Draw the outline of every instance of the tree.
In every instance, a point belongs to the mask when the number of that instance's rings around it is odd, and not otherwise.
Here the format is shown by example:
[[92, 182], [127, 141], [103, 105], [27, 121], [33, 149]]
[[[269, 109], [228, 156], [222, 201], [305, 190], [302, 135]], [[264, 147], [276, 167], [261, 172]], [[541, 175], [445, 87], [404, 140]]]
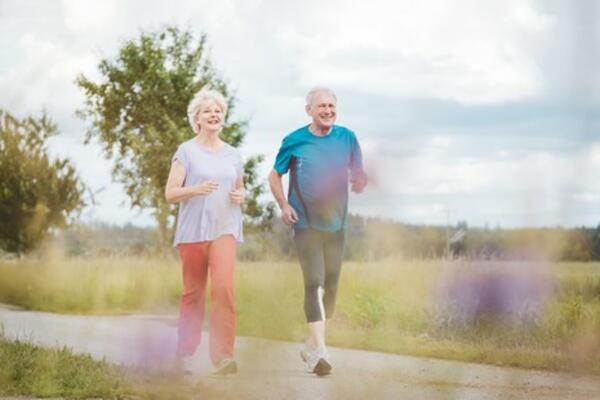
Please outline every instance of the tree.
[[52, 228], [63, 227], [69, 222], [69, 216], [84, 206], [83, 196], [84, 186], [76, 175], [75, 169], [67, 159], [56, 159], [52, 162], [47, 154], [46, 140], [57, 133], [56, 125], [44, 114], [39, 118], [30, 117], [20, 120], [3, 110], [0, 110], [0, 248], [5, 251], [21, 254], [34, 249]]
[[[205, 50], [206, 36], [195, 39], [190, 31], [180, 31], [176, 26], [169, 26], [157, 32], [141, 33], [139, 38], [124, 42], [115, 60], [103, 59], [98, 66], [102, 77], [97, 83], [80, 74], [76, 82], [85, 94], [85, 107], [77, 112], [82, 118], [92, 121], [85, 140], [99, 139], [106, 158], [114, 158], [113, 175], [117, 181], [123, 184], [133, 207], [153, 208], [159, 231], [159, 245], [163, 250], [168, 246], [173, 232], [175, 208], [166, 202], [163, 194], [168, 175], [171, 158], [179, 144], [193, 136], [186, 114], [187, 106], [196, 92], [206, 85], [220, 91], [227, 99], [229, 111], [221, 137], [235, 148], [242, 143], [247, 125], [246, 121], [232, 121], [230, 116], [235, 107], [236, 100], [209, 60]], [[249, 198], [244, 208], [246, 221], [261, 224], [273, 217], [273, 204], [261, 205], [258, 200], [265, 190], [256, 177], [256, 167], [262, 160], [261, 156], [249, 158], [245, 166], [245, 181]]]
[[592, 259], [596, 261], [600, 260], [600, 225], [597, 225], [597, 226], [592, 233], [592, 245], [591, 243], [592, 249], [591, 248], [592, 253]]

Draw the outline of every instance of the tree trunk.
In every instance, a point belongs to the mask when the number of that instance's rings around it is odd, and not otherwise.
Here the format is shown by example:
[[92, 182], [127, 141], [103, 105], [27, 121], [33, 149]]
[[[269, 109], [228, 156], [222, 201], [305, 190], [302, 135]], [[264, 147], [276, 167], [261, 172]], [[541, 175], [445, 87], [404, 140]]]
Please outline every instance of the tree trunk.
[[173, 255], [172, 243], [173, 237], [173, 226], [169, 225], [170, 210], [170, 206], [167, 204], [157, 207], [155, 212], [155, 216], [158, 226], [158, 250], [163, 258], [172, 257]]

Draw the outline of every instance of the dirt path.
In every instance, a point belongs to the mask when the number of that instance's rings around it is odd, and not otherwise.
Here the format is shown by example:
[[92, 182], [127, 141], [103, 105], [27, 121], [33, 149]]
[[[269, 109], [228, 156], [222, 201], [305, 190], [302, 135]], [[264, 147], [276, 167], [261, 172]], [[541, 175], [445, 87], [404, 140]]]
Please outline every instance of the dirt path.
[[[525, 399], [587, 400], [600, 399], [600, 378], [534, 371], [335, 348], [330, 349], [334, 370], [333, 374], [325, 378], [318, 378], [306, 372], [298, 354], [300, 348], [299, 344], [244, 337], [238, 337], [236, 347], [240, 373], [231, 378], [214, 378], [209, 375], [209, 364], [205, 339], [196, 356], [196, 377], [204, 386], [221, 393], [228, 399], [411, 399], [435, 400], [460, 399], [486, 400]], [[24, 339], [45, 346], [66, 346], [79, 353], [89, 353], [95, 358], [162, 371], [171, 364], [175, 344], [176, 322], [175, 317], [149, 316], [71, 316], [37, 312], [22, 311], [6, 306], [0, 306], [0, 321], [7, 337]]]

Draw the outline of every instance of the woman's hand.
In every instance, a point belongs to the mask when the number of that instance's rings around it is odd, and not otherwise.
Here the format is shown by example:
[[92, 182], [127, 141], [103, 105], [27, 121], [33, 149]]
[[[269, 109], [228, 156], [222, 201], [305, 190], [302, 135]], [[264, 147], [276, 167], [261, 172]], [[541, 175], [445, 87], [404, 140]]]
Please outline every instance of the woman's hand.
[[206, 181], [201, 184], [194, 186], [194, 191], [195, 195], [205, 196], [210, 194], [216, 190], [218, 189], [219, 185], [217, 182], [210, 180]]
[[242, 188], [234, 189], [229, 192], [229, 196], [232, 203], [239, 205], [243, 203], [245, 198], [245, 190], [242, 186]]

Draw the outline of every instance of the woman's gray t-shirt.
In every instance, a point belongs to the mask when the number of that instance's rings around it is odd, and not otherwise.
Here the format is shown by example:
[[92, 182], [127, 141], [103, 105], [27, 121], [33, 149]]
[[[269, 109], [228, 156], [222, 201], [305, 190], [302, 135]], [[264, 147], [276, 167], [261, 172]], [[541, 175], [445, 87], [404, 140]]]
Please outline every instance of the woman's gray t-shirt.
[[220, 185], [217, 190], [206, 196], [195, 196], [180, 203], [174, 245], [182, 243], [189, 243], [215, 240], [220, 236], [229, 234], [233, 235], [237, 242], [243, 242], [242, 214], [240, 205], [232, 203], [229, 197], [229, 192], [234, 189], [237, 179], [243, 172], [243, 162], [238, 150], [226, 143], [218, 150], [214, 152], [206, 149], [194, 138], [181, 144], [173, 157], [172, 162], [179, 160], [184, 167], [186, 174], [183, 186], [186, 187], [200, 184], [211, 179]]

